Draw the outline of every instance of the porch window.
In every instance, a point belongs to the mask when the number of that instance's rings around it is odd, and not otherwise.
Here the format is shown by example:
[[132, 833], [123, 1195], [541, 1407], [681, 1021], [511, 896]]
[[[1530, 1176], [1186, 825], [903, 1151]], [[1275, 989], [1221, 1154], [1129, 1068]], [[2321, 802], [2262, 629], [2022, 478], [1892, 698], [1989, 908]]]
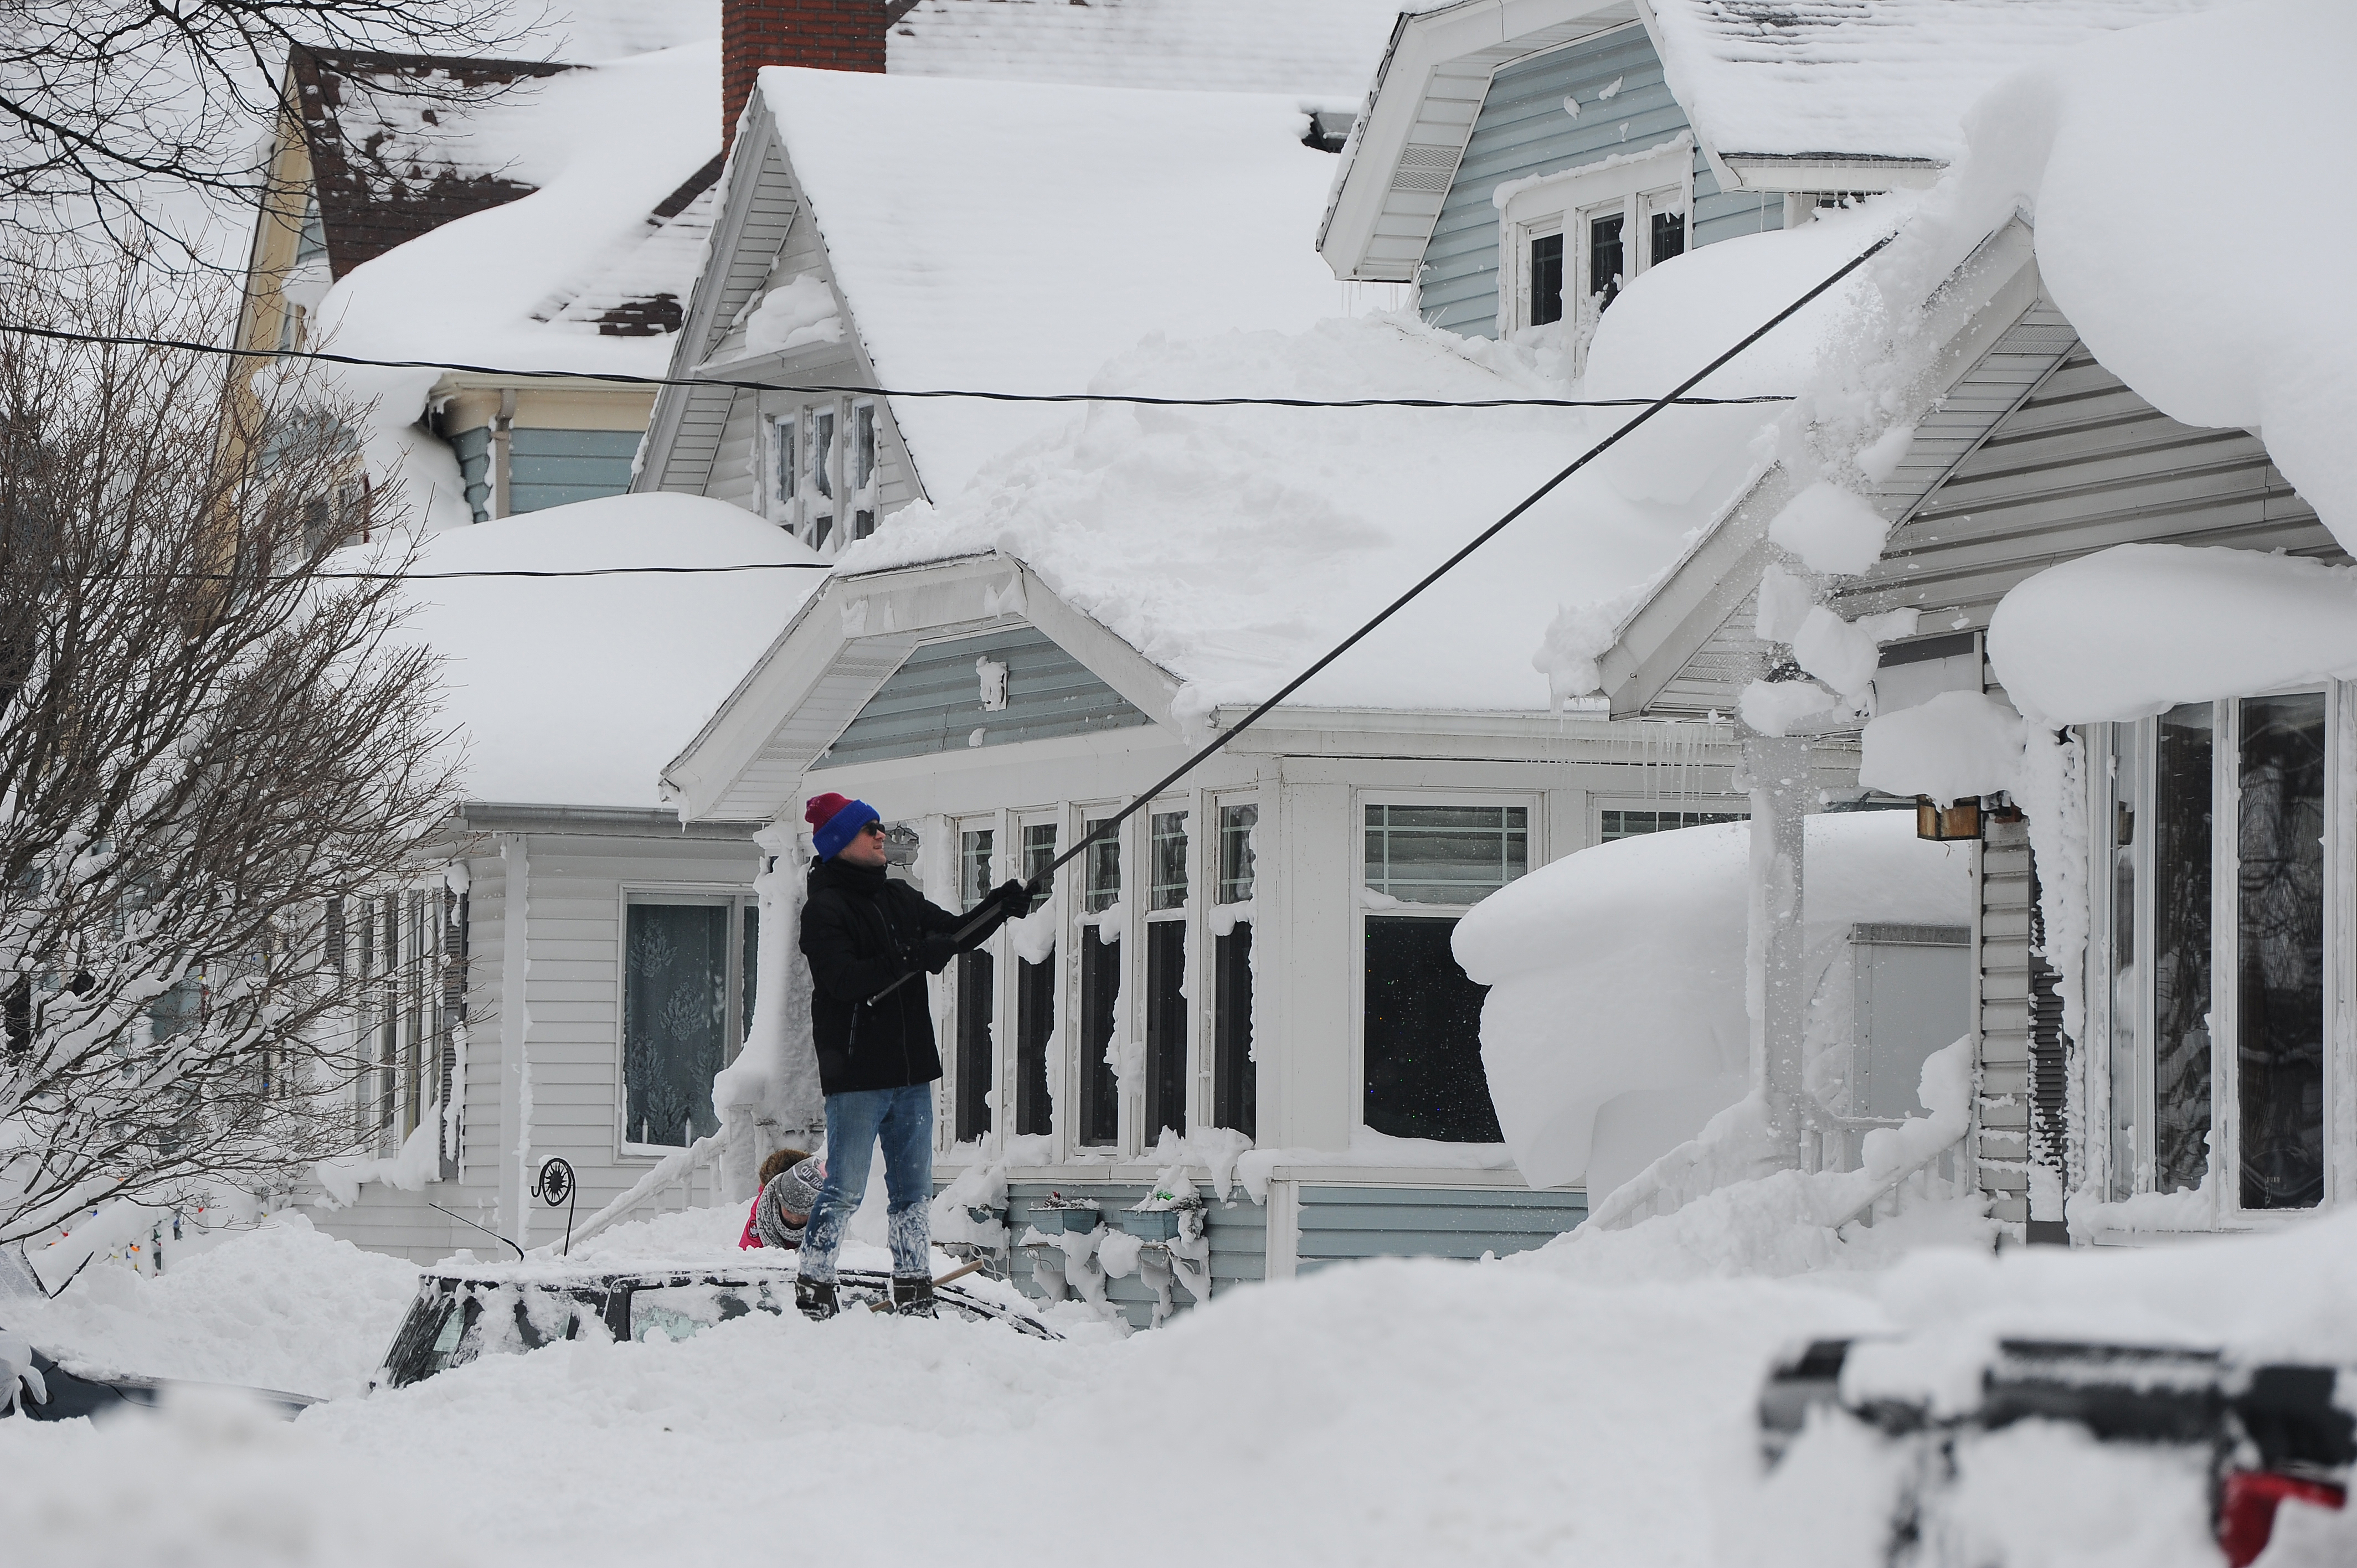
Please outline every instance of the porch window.
[[718, 1130], [711, 1101], [711, 1079], [739, 1050], [751, 1003], [755, 947], [750, 900], [725, 896], [630, 894], [626, 901], [622, 1034], [625, 1144], [678, 1147]]
[[1365, 884], [1372, 892], [1418, 908], [1414, 914], [1372, 913], [1366, 917], [1363, 956], [1363, 1121], [1370, 1129], [1391, 1135], [1461, 1142], [1494, 1142], [1501, 1139], [1480, 1057], [1480, 1011], [1486, 989], [1473, 983], [1455, 962], [1449, 939], [1463, 910], [1528, 870], [1528, 812], [1525, 807], [1369, 804], [1365, 809]]
[[833, 535], [835, 489], [834, 472], [837, 413], [831, 406], [809, 410], [809, 432], [806, 441], [807, 510], [809, 516], [803, 537], [812, 549], [824, 549]]
[[2308, 1208], [2321, 1202], [2324, 1187], [2324, 923], [2328, 697], [2319, 692], [2182, 705], [2142, 725], [2109, 726], [2109, 843], [2097, 844], [2105, 956], [2106, 1047], [2097, 1058], [2109, 1071], [2108, 1196], [2199, 1187], [2219, 1155], [2217, 1174], [2231, 1205], [2250, 1211]]
[[[1018, 960], [1016, 1004], [1016, 1133], [1019, 1135], [1045, 1134], [1053, 1132], [1052, 1101], [1049, 1090], [1048, 1058], [1055, 1026], [1056, 955], [1052, 950], [1039, 963]], [[1023, 875], [1027, 881], [1042, 875], [1057, 854], [1057, 827], [1049, 823], [1027, 825], [1023, 830]], [[1034, 913], [1046, 897], [1044, 892], [1032, 907]]]
[[[995, 958], [986, 949], [959, 954], [957, 963], [955, 1037], [954, 1139], [962, 1144], [986, 1135], [992, 1129], [991, 1097], [994, 1056], [992, 1028], [996, 1012]], [[965, 831], [961, 835], [958, 903], [961, 913], [974, 910], [991, 889], [995, 833], [993, 830]]]
[[1151, 870], [1146, 931], [1146, 1075], [1144, 1133], [1150, 1145], [1165, 1128], [1182, 1135], [1187, 1132], [1188, 1004], [1186, 993], [1186, 913], [1189, 876], [1188, 811], [1152, 813], [1149, 864]]
[[1252, 837], [1257, 820], [1257, 804], [1245, 803], [1220, 807], [1219, 868], [1216, 900], [1229, 915], [1229, 929], [1213, 937], [1213, 1123], [1256, 1137], [1256, 1070], [1253, 1054], [1253, 922], [1250, 911], [1232, 908], [1253, 900], [1255, 871]]
[[1600, 811], [1598, 843], [1612, 843], [1621, 838], [1693, 826], [1748, 821], [1748, 812], [1740, 811], [1608, 808]]
[[772, 440], [771, 467], [774, 478], [773, 499], [780, 510], [778, 521], [791, 523], [791, 509], [799, 493], [797, 419], [791, 414], [777, 417], [771, 422]]
[[[1116, 1004], [1121, 988], [1123, 946], [1117, 923], [1109, 941], [1099, 929], [1084, 929], [1081, 936], [1080, 1143], [1084, 1145], [1111, 1145], [1118, 1140], [1119, 1082], [1105, 1056], [1114, 1040]], [[1115, 907], [1121, 897], [1121, 867], [1117, 832], [1097, 837], [1105, 822], [1096, 818], [1085, 825], [1091, 839], [1084, 855], [1083, 912], [1121, 919]]]

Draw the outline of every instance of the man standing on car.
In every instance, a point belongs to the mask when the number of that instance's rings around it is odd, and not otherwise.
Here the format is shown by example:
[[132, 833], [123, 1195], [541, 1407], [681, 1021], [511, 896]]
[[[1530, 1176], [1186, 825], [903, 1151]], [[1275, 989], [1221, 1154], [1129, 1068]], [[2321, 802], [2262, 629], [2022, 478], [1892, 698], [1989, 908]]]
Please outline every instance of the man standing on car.
[[[932, 1305], [928, 1207], [931, 1198], [932, 1083], [942, 1076], [925, 984], [902, 977], [940, 972], [959, 951], [971, 950], [1028, 904], [1023, 884], [1010, 880], [993, 891], [972, 916], [961, 918], [929, 902], [908, 885], [888, 880], [885, 831], [875, 808], [835, 793], [811, 799], [805, 810], [817, 855], [802, 918], [800, 944], [813, 972], [813, 1027], [826, 1115], [826, 1175], [803, 1237], [796, 1303], [812, 1318], [830, 1317], [836, 1311], [836, 1260], [845, 1226], [864, 1197], [874, 1149], [880, 1139], [885, 1154], [895, 1310], [931, 1315]], [[954, 934], [976, 915], [983, 918], [962, 944]]]

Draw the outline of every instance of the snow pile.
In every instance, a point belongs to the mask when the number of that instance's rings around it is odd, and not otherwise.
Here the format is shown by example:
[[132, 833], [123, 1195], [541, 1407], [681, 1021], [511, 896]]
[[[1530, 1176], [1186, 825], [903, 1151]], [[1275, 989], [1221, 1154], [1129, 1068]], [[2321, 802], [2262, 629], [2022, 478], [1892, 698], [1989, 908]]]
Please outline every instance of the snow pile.
[[[883, 386], [1069, 392], [1088, 387], [1101, 364], [1152, 331], [1193, 335], [1237, 329], [1296, 329], [1349, 310], [1352, 294], [1331, 276], [1313, 249], [1314, 227], [1334, 160], [1301, 144], [1305, 121], [1294, 97], [1123, 90], [771, 68], [759, 77], [856, 328]], [[1063, 424], [1070, 412], [1056, 405], [925, 399], [896, 402], [892, 412], [931, 498], [950, 499], [996, 454]], [[1206, 244], [1204, 222], [1217, 213], [1218, 241]]]
[[320, 1234], [299, 1212], [268, 1215], [253, 1228], [167, 1245], [166, 1272], [150, 1277], [121, 1264], [94, 1262], [53, 1300], [10, 1298], [0, 1308], [5, 1325], [76, 1370], [135, 1374], [285, 1390], [325, 1398], [355, 1392], [380, 1363], [415, 1289], [416, 1267]]
[[824, 575], [791, 564], [818, 559], [789, 534], [723, 501], [651, 493], [582, 502], [428, 536], [419, 549], [415, 573], [784, 564], [782, 569], [686, 575], [635, 575], [567, 579], [490, 578], [416, 583], [409, 591], [418, 607], [410, 628], [445, 657], [446, 713], [467, 746], [466, 790], [472, 800], [653, 809], [658, 770], [722, 701]]
[[1889, 523], [1860, 497], [1822, 479], [1806, 486], [1770, 521], [1769, 540], [1793, 554], [1813, 571], [1828, 575], [1865, 573], [1878, 558]]
[[2158, 713], [2172, 705], [2357, 676], [2357, 569], [2246, 550], [2142, 544], [2123, 546], [2050, 568], [2016, 587], [2000, 603], [1990, 622], [1988, 656], [2010, 695], [2030, 711], [2057, 723], [2129, 720]]
[[[1480, 904], [1457, 927], [1453, 950], [1469, 977], [1491, 988], [1482, 1011], [1483, 1059], [1505, 1139], [1524, 1178], [1535, 1187], [1580, 1180], [1603, 1114], [1620, 1096], [1720, 1087], [1717, 1109], [1738, 1099], [1747, 1079], [1749, 1034], [1745, 994], [1750, 824], [1728, 823], [1633, 837], [1582, 850], [1510, 885]], [[1956, 926], [1969, 922], [1969, 854], [1961, 848], [1916, 839], [1910, 813], [1868, 812], [1810, 817], [1806, 822], [1806, 919], [1813, 993], [1842, 950], [1853, 922], [1891, 922]]]
[[1373, 78], [1402, 0], [1290, 0], [1275, 6], [1263, 0], [1100, 0], [1084, 7], [1063, 0], [920, 0], [888, 34], [888, 71], [897, 75], [952, 76], [1141, 88], [1284, 92], [1343, 109], [1356, 106]]
[[[1186, 683], [1182, 712], [1259, 700], [1527, 494], [1609, 425], [1587, 411], [1554, 409], [1147, 409], [1096, 404], [1048, 438], [1004, 456], [965, 494], [899, 512], [891, 527], [845, 552], [841, 569], [855, 573], [998, 549], [1027, 561], [1056, 592]], [[1683, 525], [1622, 497], [1594, 472], [1576, 477], [1303, 691], [1304, 703], [1354, 706], [1544, 710], [1550, 688], [1531, 662], [1531, 639], [1566, 597], [1598, 599], [1647, 578], [1675, 556]], [[1151, 342], [1107, 365], [1092, 382], [1097, 390], [1342, 398], [1379, 395], [1475, 399], [1560, 394], [1513, 353], [1395, 317], [1330, 319], [1296, 336], [1262, 332]]]
[[781, 353], [811, 343], [840, 343], [844, 331], [834, 295], [823, 275], [803, 273], [767, 294], [745, 328], [747, 350], [754, 354]]
[[1964, 152], [1963, 112], [1993, 83], [2034, 59], [2111, 31], [2225, 4], [2227, 0], [1846, 0], [1800, 5], [1788, 0], [1657, 0], [1650, 8], [1668, 83], [1706, 139], [1720, 155], [1857, 156], [1949, 161]]
[[2024, 748], [2022, 719], [2001, 701], [1979, 693], [1946, 692], [1910, 709], [1876, 717], [1863, 731], [1860, 784], [1899, 796], [1923, 795], [1943, 802], [2013, 789], [2018, 781]]

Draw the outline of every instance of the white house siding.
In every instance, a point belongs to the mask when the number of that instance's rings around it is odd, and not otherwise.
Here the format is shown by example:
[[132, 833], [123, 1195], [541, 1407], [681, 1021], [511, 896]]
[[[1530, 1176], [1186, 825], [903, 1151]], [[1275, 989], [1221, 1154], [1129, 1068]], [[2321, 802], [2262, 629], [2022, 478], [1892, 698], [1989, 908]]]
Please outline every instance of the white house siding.
[[[1540, 174], [1557, 173], [1660, 145], [1689, 128], [1687, 119], [1667, 88], [1659, 60], [1641, 26], [1632, 23], [1610, 33], [1503, 66], [1493, 76], [1424, 253], [1417, 302], [1426, 319], [1459, 333], [1493, 337], [1498, 311], [1498, 218], [1491, 194], [1500, 184]], [[1696, 150], [1688, 241], [1695, 246], [1784, 225], [1784, 202], [1781, 192], [1722, 192], [1706, 161]], [[1576, 120], [1562, 108], [1566, 96], [1577, 96], [1581, 112]], [[1617, 80], [1621, 87], [1607, 101], [1598, 94]]]
[[[501, 1251], [498, 1240], [432, 1208], [436, 1204], [533, 1246], [560, 1238], [565, 1216], [529, 1198], [530, 1176], [549, 1156], [566, 1157], [581, 1183], [576, 1209], [584, 1218], [638, 1181], [658, 1156], [621, 1151], [620, 952], [623, 898], [629, 890], [748, 893], [757, 860], [748, 830], [657, 826], [631, 834], [484, 831], [469, 857], [468, 1031], [463, 1132], [458, 1177], [412, 1193], [370, 1182], [350, 1208], [309, 1210], [320, 1230], [366, 1247], [430, 1262], [466, 1246], [485, 1256]], [[527, 856], [525, 1066], [529, 1069], [530, 1105], [527, 1118], [501, 1049], [509, 977], [519, 969], [506, 941], [513, 862], [499, 852], [502, 838]], [[482, 814], [470, 826], [496, 831], [499, 819]], [[521, 1195], [527, 1213], [523, 1230], [511, 1208]], [[516, 1138], [530, 1141], [521, 1179]]]

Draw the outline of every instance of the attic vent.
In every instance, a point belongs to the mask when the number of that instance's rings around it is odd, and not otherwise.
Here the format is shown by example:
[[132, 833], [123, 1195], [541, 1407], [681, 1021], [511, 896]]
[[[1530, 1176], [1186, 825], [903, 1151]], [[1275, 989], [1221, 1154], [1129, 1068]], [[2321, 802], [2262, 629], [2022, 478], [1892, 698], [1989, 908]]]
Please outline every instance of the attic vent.
[[1391, 185], [1392, 189], [1401, 191], [1446, 192], [1451, 184], [1459, 155], [1457, 148], [1410, 144], [1404, 148]]

